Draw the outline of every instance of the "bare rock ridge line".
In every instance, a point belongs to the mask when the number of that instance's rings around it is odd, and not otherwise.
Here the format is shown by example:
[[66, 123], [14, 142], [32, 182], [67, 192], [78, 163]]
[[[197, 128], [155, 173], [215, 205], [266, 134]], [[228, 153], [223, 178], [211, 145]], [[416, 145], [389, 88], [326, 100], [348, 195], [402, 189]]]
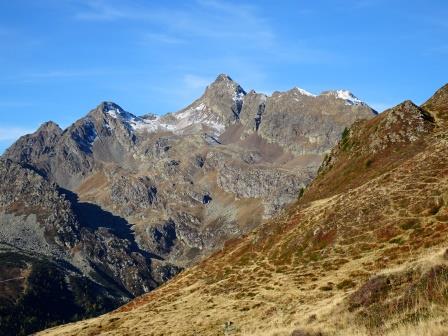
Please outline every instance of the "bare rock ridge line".
[[372, 335], [398, 336], [413, 335], [448, 335], [448, 248], [448, 84], [420, 107], [408, 100], [372, 118], [357, 121], [343, 133], [341, 138], [324, 159], [316, 177], [288, 208], [244, 235], [226, 242], [223, 249], [186, 270], [159, 288], [134, 300], [114, 311], [96, 318], [45, 330], [38, 335], [152, 335], [236, 335], [323, 336]]
[[[18, 318], [31, 321], [22, 330], [23, 334], [54, 325], [105, 312], [137, 296], [154, 289], [185, 268], [194, 264], [223, 247], [225, 241], [240, 237], [282, 211], [285, 206], [296, 200], [300, 190], [312, 182], [324, 157], [338, 141], [343, 131], [357, 121], [374, 117], [376, 112], [349, 92], [344, 90], [325, 92], [317, 96], [298, 88], [267, 95], [245, 90], [228, 76], [223, 74], [208, 86], [202, 96], [180, 111], [160, 116], [150, 115], [136, 116], [113, 102], [104, 102], [64, 130], [53, 122], [44, 123], [35, 133], [22, 137], [7, 150], [0, 160], [0, 178], [3, 182], [0, 209], [0, 254], [9, 261], [3, 265], [5, 278], [24, 277], [11, 282], [0, 294], [5, 293], [5, 321], [12, 335], [17, 333]], [[23, 308], [31, 293], [25, 288], [33, 288], [34, 293], [44, 293], [43, 274], [50, 269], [60, 281], [52, 285], [62, 289], [61, 297], [68, 298], [63, 303], [71, 307], [64, 316], [41, 308], [47, 314], [34, 325], [37, 312]], [[12, 301], [10, 293], [16, 293], [20, 300]], [[94, 297], [100, 298], [101, 304], [95, 305]], [[55, 309], [63, 304], [59, 301], [53, 305]]]

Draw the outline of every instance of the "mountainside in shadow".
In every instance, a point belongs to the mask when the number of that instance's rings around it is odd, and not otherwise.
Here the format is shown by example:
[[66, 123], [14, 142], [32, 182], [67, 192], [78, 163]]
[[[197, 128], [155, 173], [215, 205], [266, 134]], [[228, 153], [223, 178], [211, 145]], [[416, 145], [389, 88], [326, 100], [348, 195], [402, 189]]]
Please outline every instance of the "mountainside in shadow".
[[130, 229], [122, 218], [115, 216], [95, 205], [76, 201], [70, 192], [45, 179], [34, 171], [9, 160], [0, 159], [0, 220], [1, 224], [0, 237], [0, 324], [4, 335], [28, 334], [33, 331], [54, 325], [106, 312], [136, 296], [155, 288], [179, 271], [176, 267], [160, 261], [138, 247]]
[[448, 258], [446, 233], [448, 228], [448, 86], [445, 86], [420, 107], [407, 100], [370, 120], [360, 121], [344, 132], [341, 140], [326, 157], [315, 180], [308, 186], [299, 200], [277, 216], [240, 238], [227, 242], [224, 248], [154, 291], [136, 299], [113, 312], [100, 317], [48, 330], [41, 335], [119, 335], [125, 333], [136, 335], [316, 335], [444, 335], [448, 333]]
[[[275, 92], [270, 96], [243, 89], [227, 75], [219, 75], [201, 97], [181, 111], [160, 116], [148, 115], [137, 117], [111, 102], [104, 102], [64, 130], [52, 122], [45, 123], [34, 133], [21, 138], [7, 150], [0, 160], [1, 199], [0, 208], [0, 258], [6, 257], [0, 282], [0, 297], [4, 295], [4, 303], [0, 305], [11, 335], [18, 330], [23, 334], [52, 325], [102, 313], [155, 288], [184, 268], [193, 265], [206, 256], [222, 248], [225, 241], [242, 236], [273, 216], [281, 213], [284, 206], [296, 200], [300, 192], [315, 176], [323, 158], [337, 142], [345, 129], [357, 121], [374, 117], [377, 113], [346, 90], [331, 91], [315, 96], [297, 87], [287, 92]], [[29, 300], [43, 304], [44, 293], [52, 292], [55, 285], [63, 293], [55, 297], [55, 303], [40, 311], [44, 317], [29, 308]], [[56, 283], [45, 283], [44, 272], [55, 272]], [[76, 284], [80, 282], [90, 290], [79, 289]], [[58, 307], [66, 305], [72, 307], [66, 312]], [[21, 326], [20, 319], [31, 321]]]

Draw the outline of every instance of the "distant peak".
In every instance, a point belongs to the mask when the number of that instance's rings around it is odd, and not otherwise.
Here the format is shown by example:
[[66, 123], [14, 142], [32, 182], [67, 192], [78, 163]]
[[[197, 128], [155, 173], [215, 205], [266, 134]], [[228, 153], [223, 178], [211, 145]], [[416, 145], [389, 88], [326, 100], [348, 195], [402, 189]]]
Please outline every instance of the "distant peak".
[[328, 95], [333, 96], [339, 99], [345, 100], [347, 105], [366, 105], [366, 104], [354, 95], [351, 91], [343, 89], [338, 89], [340, 90], [334, 90], [323, 92], [322, 95]]
[[59, 125], [52, 121], [46, 121], [48, 122], [44, 122], [38, 129], [37, 132], [48, 131], [52, 132], [61, 133], [62, 131], [62, 130]]
[[235, 96], [242, 96], [246, 95], [246, 91], [236, 82], [229, 76], [228, 75], [223, 73], [223, 74], [218, 75], [215, 81], [208, 86], [206, 91], [210, 90], [229, 90], [234, 93]]
[[225, 81], [229, 81], [233, 82], [233, 80], [229, 75], [222, 73], [218, 75], [215, 81], [216, 82]]
[[126, 111], [121, 107], [115, 103], [111, 102], [102, 102], [96, 109], [92, 111], [90, 115], [95, 117], [97, 120], [99, 115], [101, 121], [102, 119], [108, 128], [113, 128], [116, 126], [117, 122], [127, 128], [130, 132], [139, 131], [154, 131], [158, 129], [169, 129], [169, 125], [161, 123], [158, 116], [152, 113], [148, 113], [142, 116], [138, 116]]
[[298, 87], [295, 87], [291, 90], [299, 94], [311, 97], [315, 97], [317, 96], [303, 89]]
[[139, 128], [145, 124], [150, 119], [144, 119], [124, 110], [121, 106], [113, 102], [108, 101], [104, 101], [88, 114], [88, 118], [89, 117], [104, 123], [109, 126], [117, 121], [123, 125], [130, 130], [135, 130]]
[[124, 112], [124, 110], [117, 104], [113, 102], [107, 101], [105, 101], [101, 103], [99, 107], [104, 112], [114, 111], [119, 112]]
[[115, 119], [119, 119], [125, 121], [132, 119], [137, 119], [139, 118], [134, 115], [124, 110], [122, 107], [115, 103], [110, 101], [105, 101], [101, 103], [95, 109], [90, 112], [89, 116], [111, 117]]
[[105, 102], [103, 103], [102, 104], [103, 112], [115, 119], [118, 119], [125, 122], [134, 122], [142, 119], [133, 114], [124, 110], [118, 105], [112, 102]]
[[89, 112], [88, 116], [96, 118], [101, 118], [109, 114], [109, 112], [114, 111], [118, 113], [124, 112], [124, 111], [120, 106], [113, 102], [107, 101], [103, 101], [97, 106], [92, 110]]

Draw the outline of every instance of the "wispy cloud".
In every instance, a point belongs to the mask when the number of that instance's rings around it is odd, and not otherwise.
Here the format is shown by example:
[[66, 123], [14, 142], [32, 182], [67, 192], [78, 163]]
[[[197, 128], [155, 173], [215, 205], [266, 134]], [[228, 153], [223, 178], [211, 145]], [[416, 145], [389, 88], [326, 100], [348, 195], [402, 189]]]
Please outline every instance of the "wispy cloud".
[[175, 45], [179, 44], [183, 44], [187, 43], [186, 39], [173, 35], [171, 35], [163, 33], [145, 33], [142, 38], [142, 40], [143, 44], [157, 42], [167, 44], [171, 44]]
[[207, 0], [198, 0], [187, 6], [171, 9], [158, 7], [154, 4], [142, 6], [118, 3], [113, 1], [96, 0], [83, 2], [82, 6], [74, 15], [74, 19], [89, 21], [109, 21], [132, 20], [158, 26], [159, 30], [165, 33], [143, 33], [143, 39], [152, 39], [158, 42], [177, 43], [184, 41], [186, 36], [219, 39], [236, 39], [240, 42], [249, 41], [265, 44], [269, 43], [275, 36], [269, 24], [264, 17], [260, 15], [258, 7], [246, 5], [235, 2]]
[[21, 101], [0, 101], [0, 108], [9, 108], [24, 107], [28, 107], [33, 106], [33, 104], [29, 102]]
[[[113, 26], [120, 31], [121, 46], [140, 59], [146, 59], [161, 66], [142, 65], [138, 74], [131, 76], [127, 73], [121, 76], [126, 82], [125, 89], [122, 81], [113, 91], [120, 92], [139, 85], [154, 92], [171, 101], [187, 102], [201, 94], [206, 85], [210, 83], [218, 73], [227, 72], [237, 80], [244, 80], [248, 87], [266, 91], [272, 86], [272, 81], [267, 80], [269, 72], [279, 66], [302, 64], [325, 64], [334, 63], [340, 60], [334, 53], [323, 49], [304, 32], [296, 31], [292, 39], [276, 30], [278, 26], [264, 6], [257, 2], [242, 2], [234, 0], [194, 0], [186, 2], [160, 3], [149, 1], [89, 0], [68, 0], [70, 6], [64, 8], [76, 25]], [[45, 83], [93, 79], [104, 74], [111, 75], [115, 70], [82, 69], [58, 68], [36, 71], [26, 71], [7, 80], [23, 83]], [[173, 78], [174, 84], [158, 79], [156, 84], [148, 84], [148, 76]], [[124, 69], [129, 69], [128, 64], [114, 62]]]
[[199, 97], [204, 91], [207, 85], [209, 85], [214, 78], [211, 76], [203, 76], [192, 74], [185, 74], [179, 84], [174, 87], [172, 86], [160, 85], [148, 87], [150, 91], [158, 95], [160, 94], [167, 97], [167, 99], [176, 100], [181, 104], [180, 107], [189, 103], [193, 100]]
[[163, 22], [171, 18], [171, 20], [175, 21], [183, 19], [178, 15], [184, 13], [177, 10], [168, 10], [164, 7], [157, 7], [153, 4], [155, 3], [149, 4], [149, 2], [141, 4], [135, 2], [123, 4], [124, 2], [109, 0], [81, 0], [77, 2], [80, 4], [75, 11], [74, 15], [74, 19], [82, 21], [105, 22], [125, 20], [130, 21], [143, 21], [150, 23]]
[[[302, 41], [299, 33], [294, 41], [284, 41], [281, 35], [277, 34], [272, 23], [260, 7], [255, 3], [250, 5], [234, 1], [198, 0], [190, 2], [186, 5], [174, 8], [158, 7], [154, 3], [142, 5], [118, 3], [114, 1], [95, 0], [86, 2], [81, 10], [75, 14], [75, 18], [83, 20], [98, 21], [117, 21], [130, 20], [141, 23], [135, 34], [139, 44], [151, 46], [155, 43], [168, 45], [197, 44], [201, 45], [205, 52], [211, 48], [217, 53], [230, 57], [236, 53], [241, 60], [245, 57], [254, 62], [287, 62], [292, 64], [307, 63], [316, 64], [338, 62], [338, 57], [326, 50], [313, 46], [313, 41]], [[191, 53], [191, 48], [185, 49]], [[183, 53], [183, 49], [178, 52]]]
[[32, 130], [27, 128], [19, 127], [0, 127], [0, 141], [13, 141], [26, 134], [29, 134], [35, 131]]
[[75, 14], [75, 18], [80, 20], [95, 21], [112, 21], [120, 19], [131, 19], [140, 18], [142, 14], [135, 11], [130, 11], [127, 9], [114, 6], [111, 1], [108, 2], [100, 0], [91, 0], [87, 1], [81, 1], [81, 3], [83, 8]]
[[[0, 79], [0, 84], [7, 83], [18, 83], [22, 84], [35, 83], [39, 83], [47, 81], [61, 80], [68, 79], [73, 80], [79, 78], [88, 78], [96, 76], [100, 76], [116, 74], [119, 72], [115, 70], [101, 69], [47, 69], [40, 71], [28, 71], [10, 76], [5, 76]], [[0, 101], [0, 106], [2, 104]]]
[[207, 77], [198, 76], [196, 75], [188, 74], [184, 76], [183, 81], [186, 88], [187, 89], [191, 89], [195, 90], [204, 88], [210, 83], [211, 79]]
[[83, 77], [95, 75], [99, 75], [103, 73], [103, 71], [97, 70], [46, 70], [48, 71], [36, 72], [27, 74], [25, 77], [31, 79], [35, 79], [56, 78], [66, 78]]
[[[353, 7], [357, 9], [364, 9], [370, 7], [377, 6], [383, 3], [384, 3], [385, 0], [354, 0], [353, 2], [352, 0]], [[344, 0], [345, 5], [347, 5], [347, 1]]]

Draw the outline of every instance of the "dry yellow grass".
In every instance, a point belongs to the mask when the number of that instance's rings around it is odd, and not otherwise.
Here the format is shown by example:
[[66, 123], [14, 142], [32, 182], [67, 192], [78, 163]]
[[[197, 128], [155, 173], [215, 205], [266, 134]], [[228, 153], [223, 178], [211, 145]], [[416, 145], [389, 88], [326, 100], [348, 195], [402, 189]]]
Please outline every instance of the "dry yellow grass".
[[[396, 336], [407, 335], [448, 335], [448, 258], [445, 251], [448, 246], [448, 131], [443, 121], [425, 120], [417, 126], [399, 119], [400, 125], [393, 124], [397, 119], [392, 111], [360, 127], [352, 140], [355, 144], [369, 132], [381, 137], [381, 127], [392, 127], [394, 133], [415, 139], [396, 145], [397, 137], [375, 138], [366, 137], [383, 145], [383, 149], [372, 154], [359, 142], [348, 155], [341, 148], [334, 162], [317, 180], [301, 200], [278, 217], [241, 239], [228, 242], [224, 249], [183, 273], [153, 292], [139, 298], [113, 312], [97, 318], [46, 330], [39, 335], [290, 335], [304, 336], [331, 335], [337, 336], [380, 335]], [[333, 170], [349, 174], [350, 178], [359, 179], [333, 190], [332, 182], [345, 180], [332, 176]], [[366, 159], [374, 161], [374, 165], [364, 165]], [[391, 165], [385, 168], [380, 162]]]

